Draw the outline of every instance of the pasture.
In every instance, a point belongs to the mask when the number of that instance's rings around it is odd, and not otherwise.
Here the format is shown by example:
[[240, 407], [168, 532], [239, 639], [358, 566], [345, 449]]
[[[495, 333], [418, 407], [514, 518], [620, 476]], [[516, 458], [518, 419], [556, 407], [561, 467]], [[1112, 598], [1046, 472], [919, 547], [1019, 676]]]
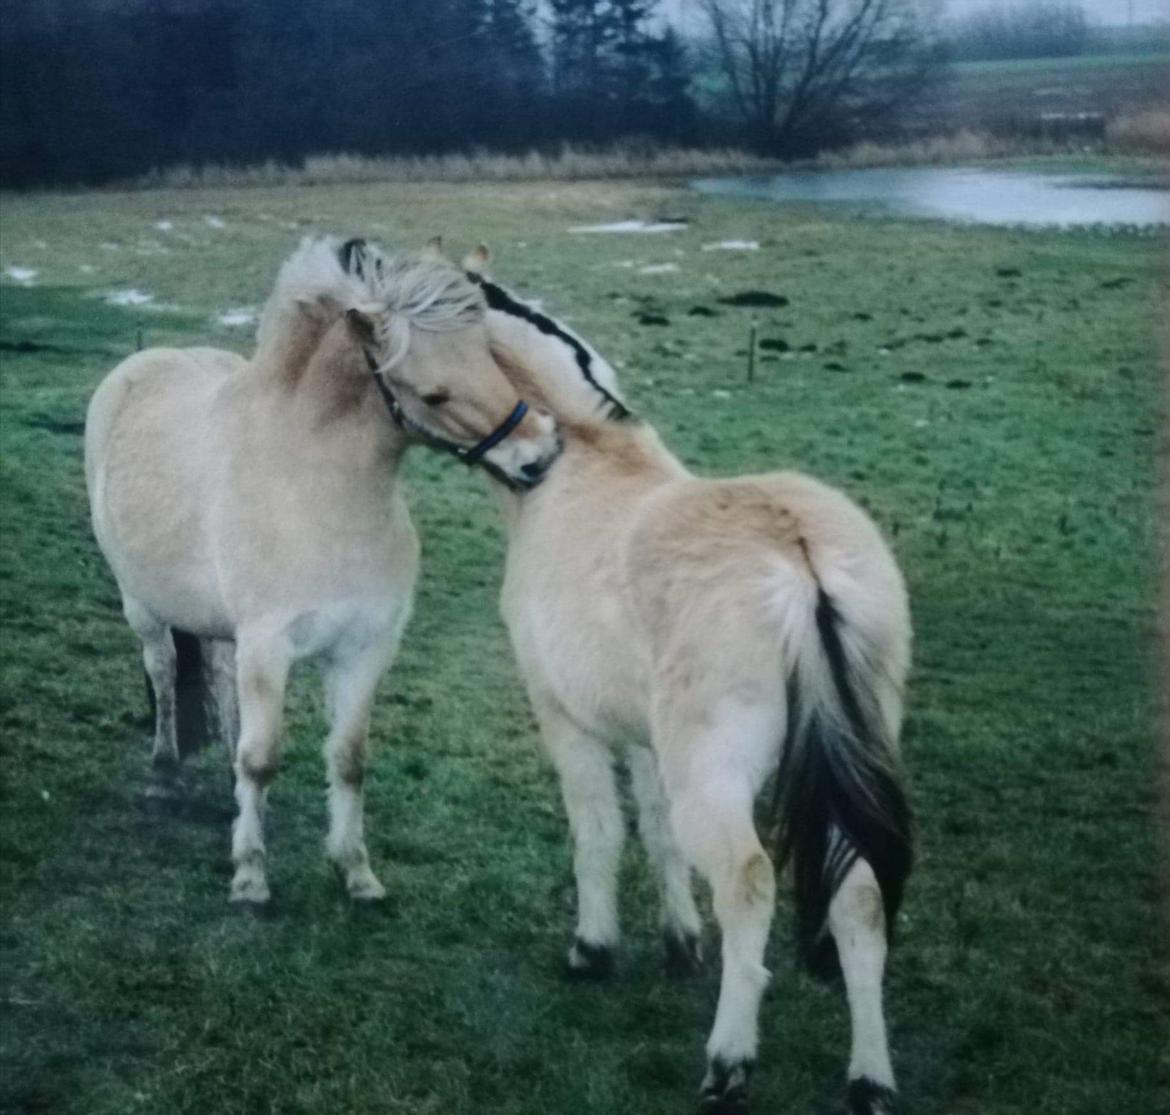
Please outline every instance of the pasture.
[[[250, 346], [247, 313], [266, 297], [277, 265], [304, 231], [325, 229], [412, 247], [441, 232], [458, 252], [486, 239], [501, 279], [570, 321], [619, 367], [629, 399], [698, 472], [721, 474], [798, 466], [860, 497], [889, 534], [909, 582], [917, 637], [905, 740], [921, 842], [886, 980], [894, 1060], [909, 1110], [955, 1115], [1164, 1111], [1170, 1078], [1155, 723], [1156, 448], [1160, 410], [1155, 324], [1162, 294], [1158, 242], [1127, 234], [1028, 232], [854, 219], [625, 182], [488, 186], [408, 184], [6, 197], [2, 269], [3, 604], [0, 1110], [97, 1115], [156, 1112], [665, 1115], [693, 1109], [718, 976], [673, 983], [663, 973], [652, 888], [635, 846], [627, 852], [625, 940], [610, 984], [570, 985], [560, 971], [572, 930], [572, 882], [565, 818], [495, 612], [504, 537], [483, 479], [448, 459], [416, 449], [405, 473], [424, 548], [421, 591], [400, 659], [380, 692], [367, 797], [369, 851], [390, 895], [378, 908], [353, 908], [323, 860], [322, 697], [306, 675], [292, 687], [285, 759], [269, 809], [271, 912], [256, 917], [228, 907], [231, 790], [226, 755], [210, 749], [189, 763], [183, 798], [166, 806], [146, 799], [148, 724], [139, 650], [89, 531], [81, 461], [81, 424], [89, 391], [137, 342]], [[757, 1112], [830, 1112], [839, 1101], [848, 1034], [843, 994], [796, 971], [782, 890], [752, 1098]], [[575, 225], [685, 215], [687, 228], [656, 234], [569, 233]], [[750, 384], [746, 343], [754, 320], [761, 343]], [[756, 240], [757, 251], [710, 246]]]

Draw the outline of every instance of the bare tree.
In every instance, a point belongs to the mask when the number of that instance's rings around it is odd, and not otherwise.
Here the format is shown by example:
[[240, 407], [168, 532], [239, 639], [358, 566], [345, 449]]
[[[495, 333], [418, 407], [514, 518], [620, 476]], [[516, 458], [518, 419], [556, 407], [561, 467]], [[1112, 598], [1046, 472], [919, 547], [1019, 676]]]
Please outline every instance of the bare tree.
[[884, 117], [924, 86], [934, 58], [930, 29], [935, 4], [918, 0], [698, 0], [714, 59], [735, 110], [761, 147], [789, 153], [854, 136]]

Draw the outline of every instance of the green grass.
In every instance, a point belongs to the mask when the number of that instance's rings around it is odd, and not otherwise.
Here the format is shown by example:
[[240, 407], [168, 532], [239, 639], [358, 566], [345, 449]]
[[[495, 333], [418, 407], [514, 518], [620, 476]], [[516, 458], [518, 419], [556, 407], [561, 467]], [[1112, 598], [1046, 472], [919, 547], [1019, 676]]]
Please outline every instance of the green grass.
[[[416, 617], [377, 707], [368, 808], [371, 852], [391, 895], [381, 909], [352, 909], [324, 864], [320, 693], [308, 672], [293, 687], [285, 765], [271, 795], [272, 915], [243, 917], [226, 902], [231, 791], [223, 754], [205, 752], [190, 768], [184, 807], [156, 812], [145, 802], [147, 731], [139, 654], [88, 529], [78, 428], [90, 390], [144, 330], [146, 343], [217, 343], [245, 350], [246, 335], [214, 324], [222, 310], [260, 301], [299, 231], [321, 227], [416, 246], [438, 231], [466, 246], [488, 239], [502, 279], [545, 298], [621, 365], [630, 397], [692, 466], [712, 474], [800, 466], [863, 498], [891, 535], [911, 586], [918, 641], [906, 741], [922, 843], [887, 981], [896, 1064], [914, 1111], [965, 1115], [1166, 1111], [1167, 995], [1161, 941], [1153, 682], [1159, 246], [1149, 239], [865, 221], [630, 184], [366, 186], [8, 199], [0, 265], [36, 268], [37, 286], [0, 288], [3, 636], [0, 1109], [90, 1115], [136, 1112], [673, 1113], [691, 1110], [717, 986], [715, 973], [682, 985], [661, 976], [651, 888], [638, 855], [627, 857], [621, 971], [609, 987], [571, 987], [558, 974], [574, 906], [565, 822], [495, 611], [504, 538], [481, 479], [420, 449], [407, 470], [425, 557]], [[763, 1008], [757, 1111], [836, 1111], [848, 1048], [844, 995], [793, 970], [787, 900], [781, 901], [769, 960], [777, 976]], [[793, 355], [766, 350], [754, 385], [743, 382], [750, 312], [717, 301], [745, 288], [775, 290], [791, 305], [758, 315], [761, 337], [786, 341]], [[570, 224], [660, 214], [691, 216], [690, 230], [658, 237], [567, 236]], [[131, 286], [154, 293], [170, 310], [113, 309], [99, 295]], [[702, 252], [704, 242], [758, 238], [758, 253]], [[670, 326], [639, 326], [644, 308], [660, 310]], [[664, 261], [680, 271], [643, 276], [637, 267]]]
[[1031, 121], [1046, 113], [1102, 113], [1110, 122], [1121, 115], [1164, 106], [1165, 76], [1170, 54], [1162, 52], [1145, 54], [1105, 54], [1077, 57], [956, 63], [946, 69], [939, 87], [931, 93], [920, 111], [927, 121], [975, 128], [992, 126], [1002, 131], [1009, 121]]

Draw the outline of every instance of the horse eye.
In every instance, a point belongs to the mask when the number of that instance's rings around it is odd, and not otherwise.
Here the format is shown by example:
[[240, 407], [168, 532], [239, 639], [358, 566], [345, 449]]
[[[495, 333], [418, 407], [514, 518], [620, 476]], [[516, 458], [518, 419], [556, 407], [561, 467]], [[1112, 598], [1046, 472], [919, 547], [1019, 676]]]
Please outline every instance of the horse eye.
[[422, 401], [429, 406], [440, 406], [450, 401], [450, 394], [446, 391], [437, 391], [422, 396]]

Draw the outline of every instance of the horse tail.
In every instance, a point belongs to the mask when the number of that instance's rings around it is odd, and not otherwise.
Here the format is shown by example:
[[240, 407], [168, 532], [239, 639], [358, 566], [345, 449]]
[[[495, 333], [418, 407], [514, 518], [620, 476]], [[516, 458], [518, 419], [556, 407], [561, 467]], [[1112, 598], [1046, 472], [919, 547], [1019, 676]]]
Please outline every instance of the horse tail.
[[888, 935], [912, 864], [912, 822], [893, 727], [883, 713], [880, 700], [883, 664], [868, 648], [861, 631], [843, 616], [836, 602], [817, 581], [814, 610], [795, 649], [788, 679], [788, 729], [777, 778], [775, 803], [777, 868], [792, 860], [798, 940], [802, 958], [813, 973], [827, 978], [838, 971], [836, 946], [827, 924], [830, 902], [856, 860], [864, 859], [873, 871], [881, 891]]
[[196, 753], [208, 744], [210, 736], [208, 710], [211, 698], [206, 674], [202, 641], [195, 635], [173, 627], [171, 631], [176, 653], [175, 692], [175, 720], [176, 740], [180, 758]]

